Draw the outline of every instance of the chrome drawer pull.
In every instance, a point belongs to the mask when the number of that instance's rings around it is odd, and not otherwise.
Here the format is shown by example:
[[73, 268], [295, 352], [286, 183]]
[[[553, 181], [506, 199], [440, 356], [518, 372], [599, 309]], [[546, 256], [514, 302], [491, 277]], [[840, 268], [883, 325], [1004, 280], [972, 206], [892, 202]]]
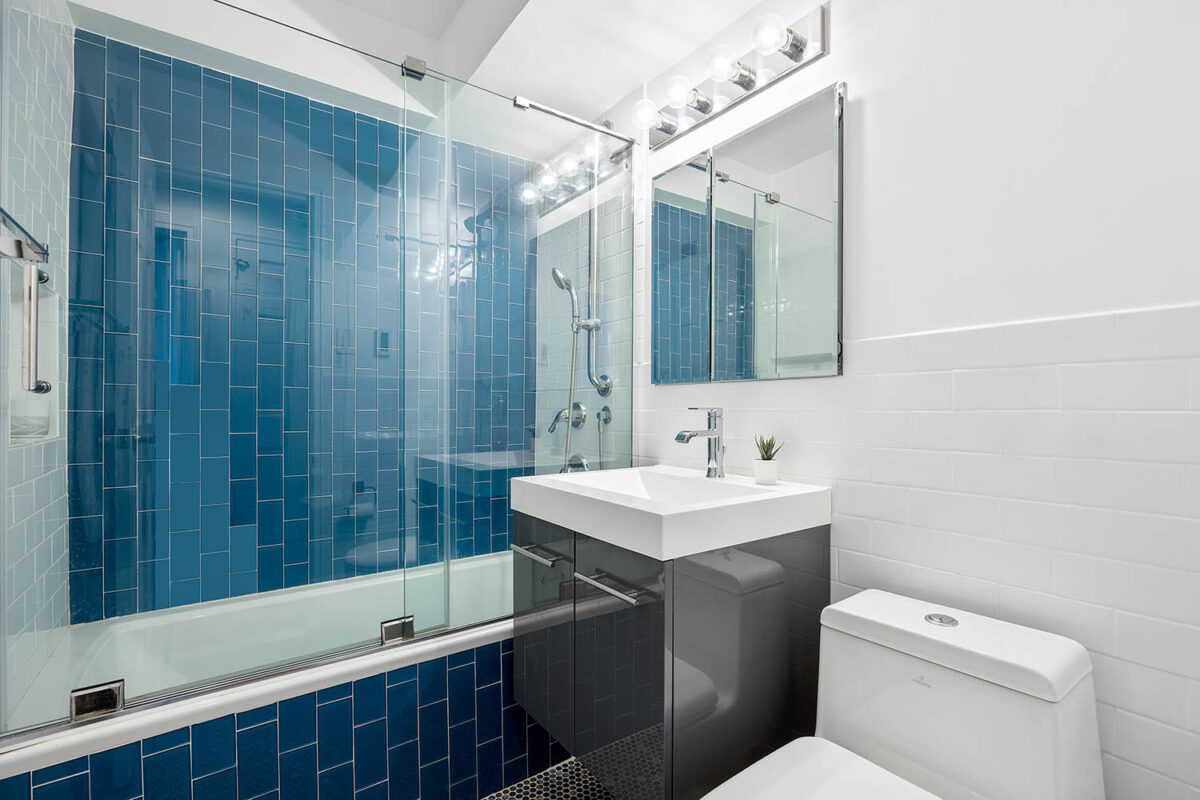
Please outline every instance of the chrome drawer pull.
[[564, 557], [559, 554], [554, 554], [549, 558], [544, 557], [534, 552], [530, 549], [513, 544], [510, 544], [510, 549], [516, 553], [532, 560], [541, 565], [548, 567], [552, 567]]
[[639, 593], [629, 594], [610, 587], [600, 582], [597, 578], [604, 577], [609, 577], [604, 573], [600, 573], [595, 577], [586, 576], [578, 572], [574, 572], [574, 578], [602, 591], [607, 594], [624, 602], [630, 605], [637, 605], [639, 601]]

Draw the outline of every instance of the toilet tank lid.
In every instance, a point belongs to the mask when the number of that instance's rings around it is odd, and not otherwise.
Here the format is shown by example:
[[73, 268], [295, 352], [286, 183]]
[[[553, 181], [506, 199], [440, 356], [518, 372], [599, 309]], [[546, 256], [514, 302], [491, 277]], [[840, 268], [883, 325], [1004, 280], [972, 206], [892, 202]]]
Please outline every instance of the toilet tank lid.
[[[824, 626], [1050, 702], [1058, 702], [1092, 670], [1089, 655], [1082, 645], [1068, 638], [932, 603], [877, 590], [867, 590], [825, 608], [820, 619]], [[952, 616], [959, 624], [951, 627], [935, 624], [925, 619], [930, 614]]]

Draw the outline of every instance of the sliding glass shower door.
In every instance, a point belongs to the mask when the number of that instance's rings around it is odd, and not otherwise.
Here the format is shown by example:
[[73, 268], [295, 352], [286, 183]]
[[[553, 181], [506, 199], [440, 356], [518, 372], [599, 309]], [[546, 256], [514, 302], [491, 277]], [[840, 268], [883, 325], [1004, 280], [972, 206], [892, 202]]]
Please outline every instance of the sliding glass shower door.
[[[570, 455], [592, 468], [630, 466], [632, 435], [632, 217], [628, 146], [619, 138], [537, 110], [523, 110], [511, 99], [438, 73], [405, 76], [405, 199], [403, 223], [408, 334], [417, 340], [406, 342], [406, 440], [416, 442], [412, 470], [416, 544], [407, 550], [406, 606], [420, 632], [441, 625], [455, 628], [511, 613], [509, 480], [517, 476], [561, 470]], [[558, 269], [576, 286], [577, 304], [598, 326], [591, 335], [571, 339], [572, 300], [550, 277]], [[552, 425], [573, 395], [577, 408], [573, 424]], [[577, 348], [575, 375], [570, 372], [572, 344]], [[566, 428], [575, 435], [566, 453]]]
[[[173, 40], [116, 17], [88, 17], [88, 27], [74, 28], [65, 3], [60, 17], [38, 16], [4, 0], [4, 165], [0, 203], [49, 246], [48, 280], [37, 293], [41, 313], [39, 369], [53, 390], [31, 394], [19, 378], [24, 266], [0, 260], [0, 325], [9, 343], [0, 354], [0, 553], [4, 597], [0, 735], [66, 719], [72, 690], [119, 681], [130, 704], [245, 679], [279, 667], [380, 645], [384, 621], [403, 639], [506, 616], [511, 611], [509, 479], [573, 463], [594, 468], [629, 465], [632, 415], [632, 246], [628, 158], [624, 140], [435, 73], [422, 74], [255, 17], [237, 20], [307, 56], [310, 72], [292, 75], [241, 53], [196, 43], [168, 53]], [[588, 333], [572, 336], [574, 310], [596, 323]], [[550, 276], [557, 268], [576, 289], [574, 301]]]

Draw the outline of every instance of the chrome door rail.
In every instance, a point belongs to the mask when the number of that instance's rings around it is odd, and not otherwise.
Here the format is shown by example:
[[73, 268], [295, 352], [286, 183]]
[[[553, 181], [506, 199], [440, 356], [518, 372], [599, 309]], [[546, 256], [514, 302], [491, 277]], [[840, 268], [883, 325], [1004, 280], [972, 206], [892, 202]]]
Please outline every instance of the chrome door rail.
[[525, 110], [532, 109], [581, 126], [593, 131], [613, 137], [629, 144], [633, 144], [637, 141], [633, 138], [617, 132], [612, 129], [545, 105], [518, 95], [512, 98], [513, 106]]

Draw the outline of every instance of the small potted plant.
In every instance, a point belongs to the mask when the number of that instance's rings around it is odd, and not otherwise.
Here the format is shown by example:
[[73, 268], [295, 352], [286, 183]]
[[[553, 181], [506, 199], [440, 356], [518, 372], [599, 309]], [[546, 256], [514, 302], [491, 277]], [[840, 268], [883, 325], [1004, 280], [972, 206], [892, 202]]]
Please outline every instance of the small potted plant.
[[755, 483], [762, 485], [774, 485], [778, 483], [779, 477], [779, 462], [774, 459], [783, 446], [782, 442], [777, 442], [775, 437], [759, 434], [754, 438], [760, 458], [754, 459], [754, 465]]

